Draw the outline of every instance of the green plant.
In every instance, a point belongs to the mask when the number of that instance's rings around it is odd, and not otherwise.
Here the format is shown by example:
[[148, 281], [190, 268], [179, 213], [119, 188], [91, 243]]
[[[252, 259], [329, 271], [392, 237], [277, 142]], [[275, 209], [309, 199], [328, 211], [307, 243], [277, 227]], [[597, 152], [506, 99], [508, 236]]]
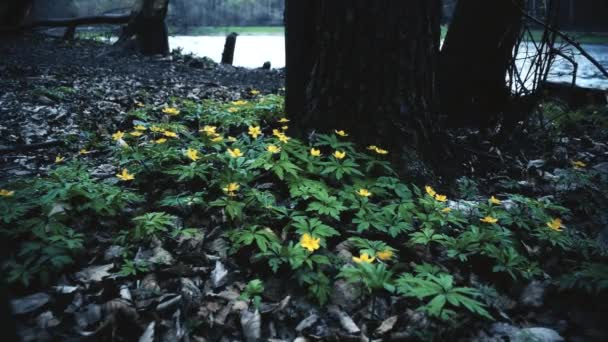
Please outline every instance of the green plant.
[[239, 299], [246, 301], [252, 301], [256, 309], [258, 309], [261, 303], [261, 295], [264, 291], [264, 287], [263, 282], [259, 279], [255, 279], [248, 282], [242, 293], [240, 294]]
[[451, 309], [464, 308], [471, 312], [488, 319], [493, 319], [486, 309], [484, 304], [479, 301], [475, 298], [481, 295], [476, 289], [465, 287], [455, 287], [453, 283], [454, 281], [451, 275], [441, 273], [436, 275], [429, 273], [420, 273], [415, 276], [411, 274], [407, 273], [400, 276], [396, 281], [396, 286], [397, 292], [407, 297], [414, 297], [426, 303], [418, 309], [424, 311], [433, 316], [446, 320], [452, 319], [457, 312]]
[[162, 233], [168, 232], [170, 228], [175, 227], [177, 217], [161, 212], [152, 212], [133, 218], [133, 222], [136, 224], [133, 232], [133, 237], [138, 240], [141, 239], [148, 239], [157, 236]]

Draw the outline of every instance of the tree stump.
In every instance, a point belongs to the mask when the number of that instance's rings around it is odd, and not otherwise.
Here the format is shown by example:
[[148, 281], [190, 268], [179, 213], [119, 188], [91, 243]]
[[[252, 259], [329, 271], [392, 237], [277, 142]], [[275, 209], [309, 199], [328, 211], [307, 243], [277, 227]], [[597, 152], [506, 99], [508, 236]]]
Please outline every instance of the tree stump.
[[236, 41], [238, 34], [234, 32], [233, 32], [227, 36], [226, 39], [223, 52], [222, 54], [222, 58], [221, 63], [223, 64], [227, 64], [231, 65], [233, 64], [234, 54], [236, 43]]

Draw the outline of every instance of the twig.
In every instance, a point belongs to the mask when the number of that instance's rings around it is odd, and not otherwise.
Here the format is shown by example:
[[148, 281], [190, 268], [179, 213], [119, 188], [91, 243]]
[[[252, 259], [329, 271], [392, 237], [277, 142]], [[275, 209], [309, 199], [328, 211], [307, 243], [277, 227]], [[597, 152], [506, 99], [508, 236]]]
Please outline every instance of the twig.
[[539, 19], [536, 18], [527, 13], [523, 8], [514, 3], [519, 9], [525, 17], [551, 31], [559, 36], [565, 41], [574, 47], [586, 58], [608, 79], [608, 71], [594, 58], [584, 49], [582, 48], [580, 44], [572, 39], [566, 34]]

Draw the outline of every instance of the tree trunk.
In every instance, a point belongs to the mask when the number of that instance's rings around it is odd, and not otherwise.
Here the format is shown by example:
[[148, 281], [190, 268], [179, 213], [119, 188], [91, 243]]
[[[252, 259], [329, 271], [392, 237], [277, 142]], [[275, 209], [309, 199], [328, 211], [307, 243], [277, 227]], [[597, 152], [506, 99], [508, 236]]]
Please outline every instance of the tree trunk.
[[430, 148], [434, 117], [436, 110], [435, 81], [436, 65], [439, 48], [440, 28], [439, 24], [441, 9], [439, 0], [392, 1], [386, 0], [373, 1], [357, 0], [308, 1], [288, 0], [286, 9], [287, 59], [287, 110], [293, 126], [300, 135], [316, 130], [332, 133], [334, 129], [345, 129], [360, 143], [400, 148], [405, 144], [423, 149]]
[[[24, 20], [30, 12], [32, 5], [32, 0], [4, 0], [0, 2], [0, 25], [1, 31], [9, 31], [9, 29], [20, 26]], [[11, 32], [14, 30], [10, 30]]]
[[169, 0], [140, 0], [136, 6], [131, 20], [125, 29], [117, 44], [122, 45], [127, 44], [134, 36], [137, 43], [137, 47], [140, 52], [147, 55], [152, 55], [159, 54], [166, 55], [169, 53], [168, 30], [165, 21], [168, 8]]
[[462, 127], [471, 125], [485, 127], [501, 116], [503, 110], [509, 107], [510, 91], [506, 82], [507, 71], [513, 59], [513, 50], [518, 38], [522, 22], [522, 14], [518, 6], [524, 7], [524, 0], [497, 0], [488, 5], [488, 0], [459, 0], [441, 52], [440, 87], [442, 113], [447, 115], [449, 125]]

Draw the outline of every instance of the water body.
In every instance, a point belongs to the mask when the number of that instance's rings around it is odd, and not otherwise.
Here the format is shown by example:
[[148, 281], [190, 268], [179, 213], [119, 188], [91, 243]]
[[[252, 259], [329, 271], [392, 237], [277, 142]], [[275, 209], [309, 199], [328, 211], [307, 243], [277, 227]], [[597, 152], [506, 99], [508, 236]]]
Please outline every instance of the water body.
[[[270, 61], [273, 68], [281, 68], [285, 66], [285, 40], [283, 35], [244, 35], [238, 36], [233, 65], [251, 68], [261, 67], [265, 61]], [[172, 49], [181, 48], [184, 53], [191, 53], [199, 57], [208, 57], [218, 62], [221, 60], [225, 37], [219, 36], [171, 36], [170, 45]], [[608, 90], [608, 80], [587, 59], [574, 53], [574, 58], [578, 65], [577, 86]], [[571, 63], [559, 56], [550, 71], [549, 81], [571, 83], [573, 67]], [[608, 70], [608, 45], [583, 45], [584, 48]]]

